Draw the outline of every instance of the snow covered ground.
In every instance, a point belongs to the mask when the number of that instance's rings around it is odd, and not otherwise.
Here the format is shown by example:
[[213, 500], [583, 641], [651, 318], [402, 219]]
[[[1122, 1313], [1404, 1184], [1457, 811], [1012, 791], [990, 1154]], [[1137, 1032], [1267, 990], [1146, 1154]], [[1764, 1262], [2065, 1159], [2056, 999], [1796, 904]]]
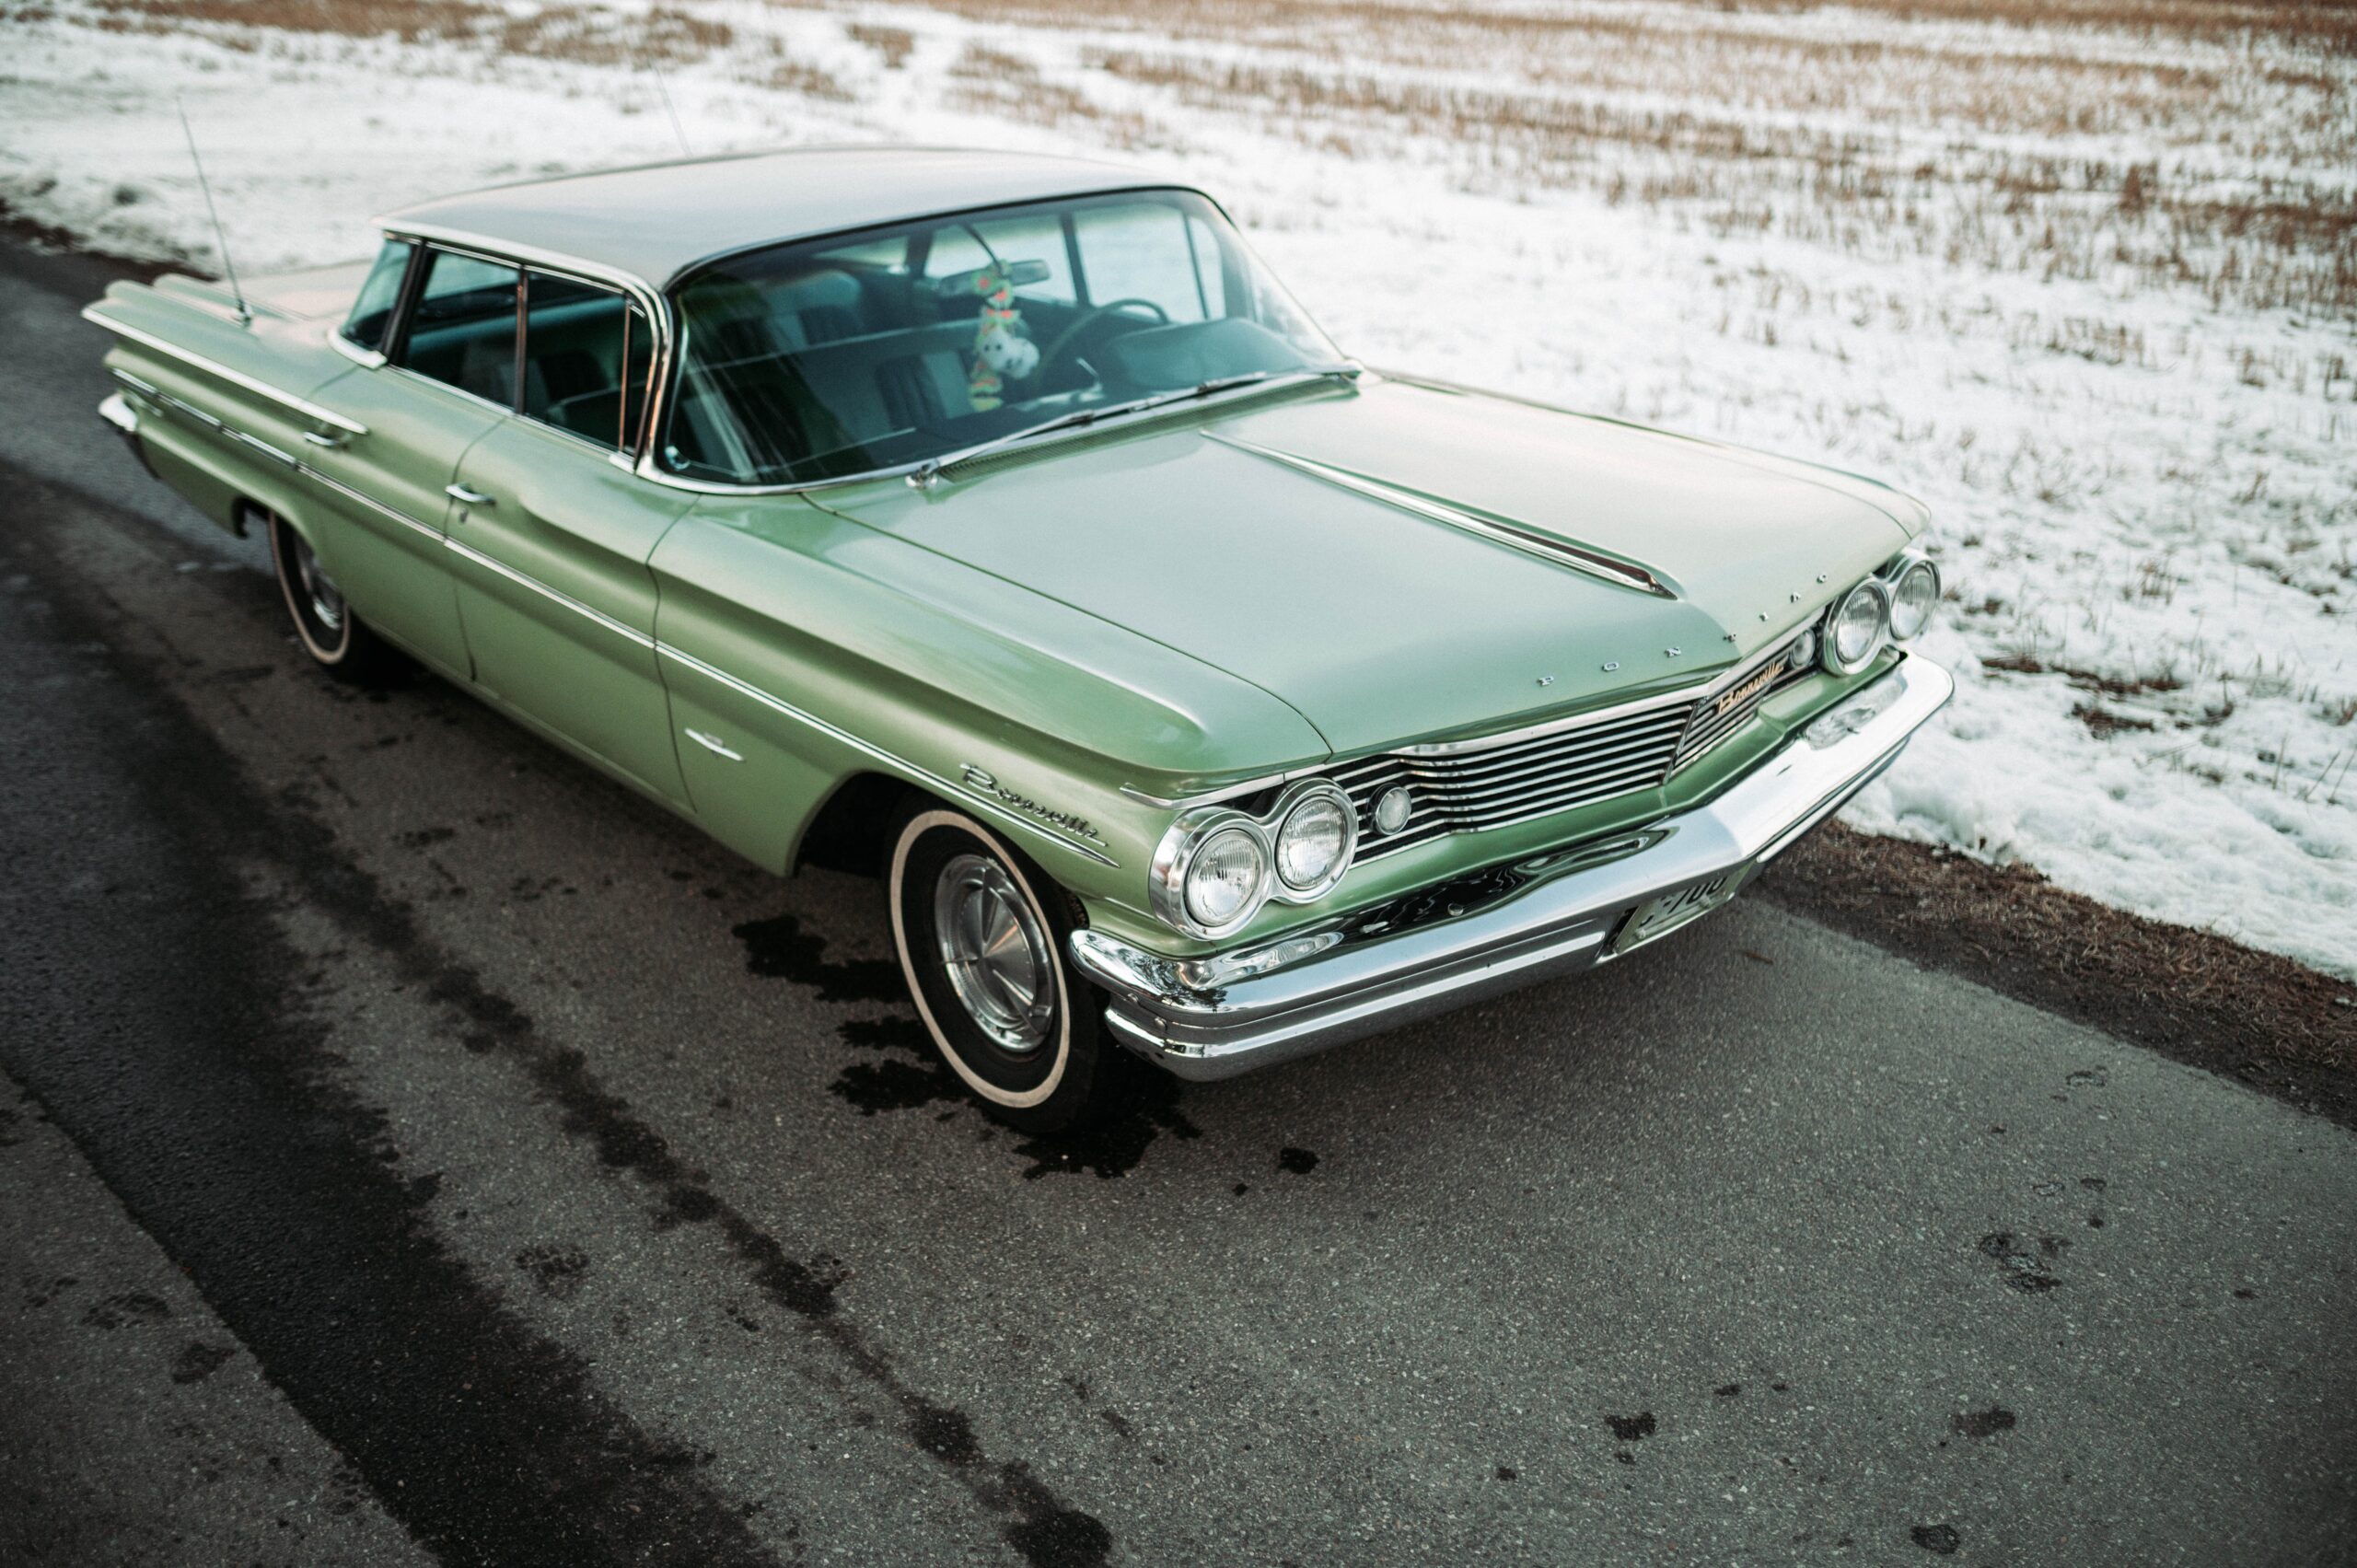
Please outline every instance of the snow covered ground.
[[1924, 649], [1960, 676], [1954, 709], [1848, 815], [1857, 825], [2031, 865], [2095, 898], [2357, 976], [2357, 56], [2312, 38], [2223, 34], [2201, 5], [2131, 6], [2142, 31], [1903, 16], [1898, 7], [1724, 9], [1663, 4], [1329, 5], [1323, 0], [1142, 0], [1116, 20], [1048, 0], [795, 8], [729, 0], [580, 6], [421, 0], [45, 0], [0, 11], [0, 202], [110, 248], [212, 259], [172, 101], [184, 96], [243, 269], [354, 256], [371, 249], [368, 215], [435, 192], [540, 173], [728, 148], [838, 140], [954, 142], [1109, 155], [1208, 185], [1331, 332], [1360, 357], [1824, 460], [1890, 479], [1931, 503], [1952, 601]]

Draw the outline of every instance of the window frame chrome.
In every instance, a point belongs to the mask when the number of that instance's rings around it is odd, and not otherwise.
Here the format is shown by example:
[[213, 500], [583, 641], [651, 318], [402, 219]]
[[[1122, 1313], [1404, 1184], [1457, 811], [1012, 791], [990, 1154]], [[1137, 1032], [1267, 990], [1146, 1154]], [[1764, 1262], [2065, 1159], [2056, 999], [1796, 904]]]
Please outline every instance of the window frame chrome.
[[[518, 268], [520, 288], [517, 339], [519, 354], [525, 343], [524, 307], [529, 293], [524, 274], [538, 271], [619, 292], [640, 307], [655, 341], [647, 369], [648, 389], [633, 447], [610, 448], [523, 412], [520, 377], [510, 406], [504, 406], [389, 362], [387, 367], [459, 393], [488, 407], [573, 437], [596, 449], [617, 467], [645, 478], [646, 447], [657, 412], [666, 400], [675, 336], [665, 294], [645, 280], [629, 272], [530, 246], [514, 245], [435, 224], [388, 225], [382, 231], [387, 238], [404, 238], [430, 247], [484, 261]], [[404, 342], [414, 308], [417, 283], [413, 282], [401, 301], [399, 328]], [[412, 263], [412, 280], [423, 279], [422, 263]]]
[[[1342, 359], [1354, 365], [1251, 247], [1231, 214], [1209, 192], [1174, 181], [1147, 180], [938, 212], [922, 212], [848, 228], [749, 243], [719, 251], [680, 268], [665, 285], [662, 293], [668, 306], [674, 291], [702, 271], [724, 262], [774, 249], [853, 240], [862, 234], [912, 225], [981, 219], [1007, 210], [1160, 192], [1186, 194], [1200, 199], [1227, 223], [1237, 248], [1280, 292], [1283, 303], [1331, 345]], [[657, 433], [668, 431], [678, 376], [684, 367], [671, 363], [676, 337], [668, 342], [658, 396], [650, 396], [644, 438], [634, 469], [641, 479], [695, 494], [746, 496], [788, 495], [912, 476], [948, 466], [969, 453], [957, 452], [859, 472], [816, 480], [761, 484], [695, 479], [665, 470], [656, 459]], [[1225, 396], [1215, 393], [1207, 404]]]

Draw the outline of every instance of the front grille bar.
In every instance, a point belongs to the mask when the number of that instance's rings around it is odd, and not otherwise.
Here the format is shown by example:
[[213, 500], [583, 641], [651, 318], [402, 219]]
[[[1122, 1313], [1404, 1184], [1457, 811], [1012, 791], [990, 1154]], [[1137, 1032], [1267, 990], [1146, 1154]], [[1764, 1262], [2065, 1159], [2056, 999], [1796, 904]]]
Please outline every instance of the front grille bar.
[[[1681, 769], [1741, 732], [1771, 696], [1814, 672], [1815, 665], [1796, 659], [1807, 640], [1805, 635], [1753, 659], [1694, 701], [1664, 703], [1486, 746], [1427, 749], [1361, 759], [1338, 767], [1329, 775], [1349, 794], [1359, 812], [1360, 859], [1377, 858], [1450, 833], [1494, 829], [1660, 786]], [[1410, 822], [1397, 833], [1383, 835], [1375, 829], [1375, 805], [1389, 789], [1404, 784], [1411, 794]], [[1724, 692], [1744, 691], [1723, 710], [1715, 705]]]

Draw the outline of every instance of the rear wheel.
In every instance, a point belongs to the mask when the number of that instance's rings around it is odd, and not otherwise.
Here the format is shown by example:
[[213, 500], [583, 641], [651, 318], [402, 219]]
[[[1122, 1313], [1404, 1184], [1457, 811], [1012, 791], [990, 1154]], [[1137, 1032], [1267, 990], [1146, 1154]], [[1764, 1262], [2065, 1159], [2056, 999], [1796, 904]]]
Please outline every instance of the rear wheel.
[[375, 636], [350, 608], [340, 587], [305, 538], [284, 518], [265, 513], [276, 576], [300, 643], [312, 663], [339, 679], [366, 685], [382, 679], [395, 664], [392, 650]]
[[1142, 1065], [1104, 1038], [1101, 997], [1062, 957], [1072, 926], [1062, 892], [1020, 854], [963, 813], [928, 803], [907, 813], [896, 835], [888, 874], [891, 921], [900, 961], [927, 1031], [948, 1064], [997, 1118], [1025, 1131], [1051, 1134], [1100, 1121], [1127, 1104]]

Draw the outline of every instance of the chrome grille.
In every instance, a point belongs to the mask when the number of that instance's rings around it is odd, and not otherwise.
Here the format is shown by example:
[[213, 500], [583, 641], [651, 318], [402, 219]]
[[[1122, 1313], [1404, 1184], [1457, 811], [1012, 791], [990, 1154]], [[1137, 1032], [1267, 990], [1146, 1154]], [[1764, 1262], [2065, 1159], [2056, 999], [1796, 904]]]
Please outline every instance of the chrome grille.
[[1690, 726], [1680, 743], [1673, 772], [1737, 733], [1770, 696], [1810, 674], [1816, 664], [1797, 656], [1814, 648], [1814, 637], [1795, 640], [1762, 665], [1754, 665], [1696, 704]]
[[[1454, 833], [1504, 827], [1658, 786], [1682, 767], [1738, 732], [1770, 694], [1807, 675], [1812, 668], [1794, 657], [1806, 639], [1798, 639], [1724, 679], [1698, 698], [1667, 701], [1550, 732], [1440, 752], [1403, 752], [1370, 758], [1332, 770], [1331, 776], [1352, 797], [1359, 815], [1359, 860], [1372, 859]], [[1405, 784], [1412, 803], [1409, 822], [1399, 832], [1386, 835], [1375, 830], [1375, 804], [1389, 788]], [[1739, 694], [1722, 710], [1717, 703], [1728, 692]]]

